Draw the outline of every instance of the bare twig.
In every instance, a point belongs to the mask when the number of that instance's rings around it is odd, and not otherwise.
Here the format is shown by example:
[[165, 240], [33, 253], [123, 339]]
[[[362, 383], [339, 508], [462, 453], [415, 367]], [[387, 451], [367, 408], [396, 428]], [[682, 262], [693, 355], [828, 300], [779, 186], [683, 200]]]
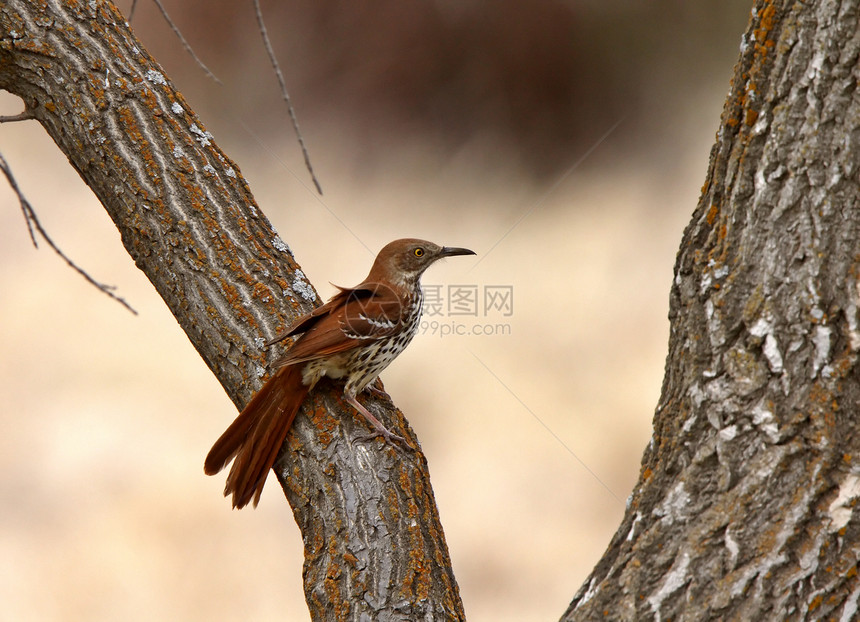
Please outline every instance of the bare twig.
[[131, 24], [132, 22], [135, 11], [137, 4], [137, 0], [132, 0], [132, 2], [129, 13], [128, 19], [128, 23]]
[[[304, 188], [310, 192], [310, 190], [303, 180], [290, 168], [288, 164], [281, 159], [262, 139], [259, 135], [254, 132], [245, 122], [239, 121], [242, 127], [258, 144], [263, 149], [287, 171]], [[374, 252], [347, 224], [323, 199], [318, 196], [313, 198], [350, 234], [363, 246], [371, 257], [375, 256]]]
[[[170, 17], [160, 0], [152, 0], [160, 11], [165, 20], [182, 44], [186, 50], [207, 76], [220, 85], [222, 81], [214, 75], [196, 54]], [[132, 9], [135, 8], [133, 4]]]
[[20, 190], [8, 164], [4, 157], [0, 153], [0, 169], [2, 169], [9, 183], [19, 200], [31, 240], [35, 248], [38, 249], [38, 245], [33, 226], [33, 219], [31, 215], [33, 211], [31, 206]]
[[21, 121], [30, 120], [34, 118], [33, 113], [29, 110], [24, 110], [24, 111], [16, 115], [0, 116], [0, 123]]
[[266, 30], [259, 2], [259, 0], [254, 0], [254, 5], [261, 36], [280, 85], [283, 98], [287, 106], [288, 110], [302, 153], [306, 167], [319, 194], [323, 194], [320, 184], [313, 170], [308, 152], [301, 133], [299, 127], [295, 112], [290, 100], [283, 75], [280, 68]]
[[78, 266], [62, 251], [55, 244], [41, 225], [32, 206], [22, 193], [5, 158], [0, 153], [0, 168], [6, 177], [12, 189], [17, 196], [34, 246], [38, 248], [35, 232], [37, 230], [39, 234], [56, 253], [73, 269], [81, 275], [84, 279], [104, 293], [118, 302], [125, 307], [135, 315], [139, 314], [127, 301], [113, 293], [114, 287], [97, 282], [88, 273]]

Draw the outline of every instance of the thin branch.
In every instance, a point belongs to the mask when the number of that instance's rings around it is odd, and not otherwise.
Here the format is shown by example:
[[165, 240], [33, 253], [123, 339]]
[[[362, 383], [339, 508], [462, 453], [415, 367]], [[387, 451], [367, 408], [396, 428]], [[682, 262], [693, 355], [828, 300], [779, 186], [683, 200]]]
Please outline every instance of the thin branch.
[[127, 301], [113, 293], [114, 287], [97, 282], [88, 273], [78, 266], [62, 251], [54, 243], [40, 223], [34, 209], [24, 196], [17, 183], [5, 158], [0, 153], [0, 168], [6, 177], [12, 189], [17, 196], [34, 246], [38, 248], [34, 228], [53, 250], [73, 269], [81, 275], [84, 279], [104, 293], [118, 302], [135, 315], [139, 314]]
[[[170, 17], [160, 0], [153, 0], [154, 4], [157, 6], [165, 20], [182, 44], [185, 49], [207, 76], [220, 85], [224, 84], [215, 76], [195, 53], [189, 44]], [[135, 8], [133, 4], [132, 10]]]
[[38, 245], [34, 230], [34, 212], [31, 205], [24, 196], [19, 187], [4, 156], [0, 153], [0, 169], [2, 169], [13, 191], [18, 198], [31, 240], [35, 248], [38, 249]]
[[296, 134], [302, 153], [306, 167], [319, 194], [323, 194], [320, 183], [314, 173], [306, 146], [298, 124], [298, 120], [293, 107], [286, 87], [284, 78], [267, 33], [260, 6], [259, 0], [254, 0], [254, 5], [261, 36], [280, 85], [283, 98], [287, 106], [290, 118]]
[[8, 164], [4, 157], [0, 153], [0, 169], [2, 169], [9, 183], [19, 200], [24, 218], [27, 225], [29, 235], [35, 248], [38, 249], [38, 245], [33, 226], [33, 210], [31, 206], [20, 190]]
[[[304, 188], [309, 192], [311, 191], [305, 183], [274, 150], [267, 145], [258, 134], [255, 133], [245, 122], [240, 120], [239, 122], [244, 130], [275, 160]], [[350, 228], [341, 216], [336, 213], [320, 196], [314, 196], [315, 200], [350, 234], [354, 237], [356, 241], [364, 247], [371, 257], [375, 257], [375, 252], [356, 234], [354, 230]]]
[[30, 120], [35, 118], [30, 110], [24, 110], [24, 111], [16, 115], [0, 116], [0, 123], [11, 122]]
[[127, 20], [129, 24], [131, 24], [134, 16], [135, 11], [137, 4], [137, 0], [132, 0], [132, 2], [129, 13], [128, 20]]

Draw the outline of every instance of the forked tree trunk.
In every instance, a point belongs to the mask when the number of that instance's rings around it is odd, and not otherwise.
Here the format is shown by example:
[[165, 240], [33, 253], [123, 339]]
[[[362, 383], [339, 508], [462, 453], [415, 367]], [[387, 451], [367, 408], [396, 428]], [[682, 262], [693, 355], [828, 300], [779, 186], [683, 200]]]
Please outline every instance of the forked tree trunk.
[[[859, 1], [794, 3], [757, 1], [724, 113], [703, 194], [681, 244], [671, 296], [671, 337], [662, 396], [654, 418], [654, 434], [624, 521], [591, 577], [575, 597], [563, 620], [854, 619], [859, 609], [860, 518], [853, 508], [860, 495], [860, 443], [856, 420], [860, 390], [856, 365], [860, 341], [860, 96], [857, 92], [860, 55]], [[243, 404], [259, 385], [258, 371], [268, 362], [255, 341], [316, 301], [290, 254], [256, 207], [245, 182], [109, 3], [7, 0], [0, 7], [0, 86], [19, 95], [108, 209], [137, 265], [147, 274], [237, 406]], [[305, 589], [313, 619], [463, 619], [462, 609], [422, 457], [393, 459], [386, 451], [346, 452], [356, 422], [330, 391], [322, 390], [301, 419], [278, 471], [306, 542]], [[397, 432], [409, 434], [400, 413], [389, 408]]]
[[[103, 0], [0, 1], [0, 87], [22, 97], [29, 112], [41, 123], [106, 208], [119, 229], [127, 251], [157, 289], [196, 348], [237, 406], [244, 405], [258, 387], [268, 359], [261, 343], [298, 314], [309, 310], [318, 299], [288, 250], [256, 205], [238, 167], [218, 148], [204, 126], [130, 30], [116, 7]], [[422, 453], [398, 453], [375, 444], [350, 446], [350, 439], [367, 432], [329, 386], [319, 386], [310, 408], [304, 408], [276, 471], [291, 504], [305, 542], [304, 586], [313, 620], [462, 620], [464, 614]], [[400, 411], [377, 398], [372, 402], [393, 431], [416, 441]]]
[[761, 1], [756, 2], [726, 103], [702, 196], [683, 238], [676, 264], [670, 304], [671, 335], [662, 394], [654, 419], [654, 432], [624, 519], [602, 560], [574, 599], [562, 620], [853, 620], [859, 617], [860, 512], [855, 507], [860, 493], [860, 387], [857, 363], [860, 337], [860, 15], [857, 1]]

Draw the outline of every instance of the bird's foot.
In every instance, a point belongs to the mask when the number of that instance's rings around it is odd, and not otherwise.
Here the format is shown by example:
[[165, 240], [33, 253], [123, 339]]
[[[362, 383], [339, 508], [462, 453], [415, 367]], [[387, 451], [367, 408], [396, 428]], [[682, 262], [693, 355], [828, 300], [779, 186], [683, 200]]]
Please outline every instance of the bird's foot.
[[372, 384], [367, 386], [364, 390], [369, 394], [383, 399], [391, 399], [388, 395], [384, 390], [380, 381], [378, 380]]
[[347, 395], [346, 399], [373, 427], [375, 431], [370, 434], [359, 437], [355, 440], [365, 441], [377, 438], [382, 437], [384, 441], [395, 449], [399, 449], [395, 441], [405, 447], [411, 447], [403, 437], [393, 433], [386, 428], [382, 423], [351, 395]]
[[401, 447], [411, 448], [404, 437], [395, 434], [383, 427], [369, 434], [363, 435], [356, 438], [357, 441], [362, 442], [370, 441], [380, 437], [383, 439], [384, 443], [399, 451]]

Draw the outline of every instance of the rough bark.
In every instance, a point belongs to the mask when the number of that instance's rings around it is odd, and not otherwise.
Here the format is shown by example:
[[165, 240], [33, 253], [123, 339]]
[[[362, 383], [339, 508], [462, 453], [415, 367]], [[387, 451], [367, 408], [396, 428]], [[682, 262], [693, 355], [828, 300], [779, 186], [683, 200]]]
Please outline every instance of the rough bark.
[[860, 435], [858, 429], [860, 322], [860, 273], [860, 90], [860, 15], [857, 0], [801, 2], [759, 0], [745, 35], [700, 201], [685, 232], [676, 263], [670, 303], [671, 334], [662, 395], [654, 417], [654, 432], [624, 519], [602, 560], [573, 600], [562, 620], [854, 620], [858, 614], [860, 538], [860, 516], [854, 507], [860, 494]]
[[[118, 9], [103, 0], [7, 0], [0, 4], [0, 87], [20, 96], [102, 203], [120, 231], [125, 248], [158, 291], [193, 344], [237, 406], [243, 405], [260, 385], [270, 359], [260, 344], [299, 313], [308, 311], [319, 300], [288, 249], [257, 206], [236, 165], [222, 151], [162, 70], [135, 38]], [[463, 611], [422, 453], [398, 453], [374, 443], [353, 443], [349, 440], [367, 432], [331, 385], [321, 385], [299, 418], [276, 470], [305, 541], [304, 584], [313, 620], [373, 620], [463, 619]], [[401, 413], [391, 404], [376, 399], [369, 404], [398, 433], [418, 444]]]

